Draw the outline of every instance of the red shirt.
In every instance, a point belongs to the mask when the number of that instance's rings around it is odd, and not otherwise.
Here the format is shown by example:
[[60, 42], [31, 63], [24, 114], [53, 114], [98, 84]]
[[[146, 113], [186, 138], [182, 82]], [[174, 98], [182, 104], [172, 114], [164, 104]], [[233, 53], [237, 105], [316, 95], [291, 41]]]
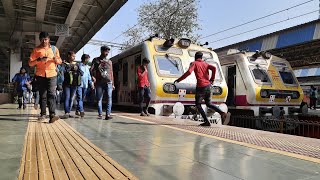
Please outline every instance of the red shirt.
[[146, 68], [143, 72], [140, 65], [137, 69], [138, 83], [138, 87], [143, 87], [145, 86], [150, 87], [150, 84], [148, 80], [148, 72]]
[[[197, 60], [191, 63], [189, 68], [188, 71], [183, 74], [177, 81], [179, 82], [183, 80], [187, 77], [188, 77], [194, 70], [197, 81], [197, 87], [203, 87], [207, 86], [212, 83], [209, 81], [213, 81], [215, 78], [216, 69], [214, 66], [207, 63], [201, 59], [197, 59]], [[209, 70], [213, 71], [212, 72], [212, 75], [210, 79], [209, 76]]]

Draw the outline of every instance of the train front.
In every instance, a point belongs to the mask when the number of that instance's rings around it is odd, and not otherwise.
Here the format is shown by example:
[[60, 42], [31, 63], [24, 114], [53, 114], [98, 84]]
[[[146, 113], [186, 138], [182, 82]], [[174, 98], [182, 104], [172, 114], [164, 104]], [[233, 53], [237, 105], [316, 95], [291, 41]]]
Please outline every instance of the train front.
[[255, 105], [256, 109], [255, 115], [260, 114], [258, 115], [262, 116], [270, 114], [277, 117], [283, 115], [293, 115], [299, 113], [307, 113], [307, 107], [300, 107], [303, 97], [303, 92], [296, 78], [288, 61], [286, 60], [270, 54], [264, 54], [261, 56], [257, 53], [250, 55], [249, 56], [250, 52], [248, 58], [250, 64], [249, 68], [252, 75], [255, 83], [252, 83], [252, 88], [255, 93], [249, 93], [248, 95], [253, 97], [248, 97], [248, 104]]
[[[212, 102], [218, 106], [224, 111], [227, 111], [227, 107], [225, 104], [228, 89], [227, 88], [226, 83], [221, 71], [221, 67], [216, 53], [208, 49], [191, 43], [190, 40], [186, 39], [172, 40], [155, 39], [149, 44], [149, 48], [154, 48], [154, 51], [150, 51], [154, 61], [156, 73], [151, 80], [151, 84], [156, 87], [156, 92], [152, 93], [151, 107], [155, 108], [155, 114], [162, 115], [175, 115], [179, 116], [183, 114], [187, 116], [196, 114], [195, 102], [196, 84], [197, 80], [194, 73], [181, 82], [174, 84], [173, 82], [186, 72], [188, 70], [190, 63], [194, 61], [194, 56], [197, 51], [203, 52], [203, 58], [206, 62], [215, 66], [216, 70], [215, 80], [212, 89]], [[207, 110], [208, 117], [212, 116], [214, 112]], [[196, 119], [198, 116], [192, 116]], [[205, 110], [205, 105], [203, 104]]]

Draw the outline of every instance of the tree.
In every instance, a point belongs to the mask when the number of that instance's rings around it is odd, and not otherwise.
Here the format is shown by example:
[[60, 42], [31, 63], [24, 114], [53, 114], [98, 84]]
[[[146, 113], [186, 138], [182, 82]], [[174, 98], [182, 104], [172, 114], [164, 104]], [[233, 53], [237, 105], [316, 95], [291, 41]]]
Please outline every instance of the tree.
[[186, 37], [194, 40], [198, 37], [194, 32], [200, 29], [200, 25], [198, 23], [198, 0], [157, 0], [153, 2], [147, 2], [140, 6], [138, 10], [138, 24], [136, 27], [128, 29], [124, 34], [130, 39], [124, 43], [130, 46], [134, 45], [138, 42], [142, 42], [142, 32], [146, 33], [150, 35], [158, 33], [160, 37], [167, 39], [172, 38], [177, 38]]

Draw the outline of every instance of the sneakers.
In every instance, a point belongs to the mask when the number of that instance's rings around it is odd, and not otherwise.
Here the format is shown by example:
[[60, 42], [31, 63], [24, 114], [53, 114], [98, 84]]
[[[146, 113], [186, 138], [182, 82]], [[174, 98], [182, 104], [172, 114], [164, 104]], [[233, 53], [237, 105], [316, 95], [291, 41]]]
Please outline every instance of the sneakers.
[[41, 116], [37, 118], [39, 119], [37, 120], [42, 121], [46, 119], [46, 115], [40, 115]]
[[109, 115], [106, 115], [105, 120], [109, 120], [113, 118]]
[[146, 116], [148, 115], [144, 113], [146, 112], [141, 112], [140, 116]]
[[26, 105], [23, 105], [23, 109], [26, 109]]
[[75, 115], [82, 117], [84, 117], [85, 114], [86, 113], [77, 111], [76, 110]]
[[34, 107], [35, 110], [39, 109], [38, 108], [38, 104], [35, 104]]
[[221, 116], [222, 123], [223, 125], [227, 125], [230, 121], [231, 113], [227, 112], [229, 113], [223, 113]]
[[53, 123], [58, 120], [59, 120], [59, 117], [53, 114], [54, 115], [50, 115], [50, 118], [49, 123]]
[[72, 114], [71, 116], [70, 113], [65, 113], [64, 118], [63, 116], [64, 119], [73, 118]]
[[100, 113], [98, 116], [98, 119], [102, 119], [102, 115]]
[[146, 116], [150, 116], [149, 112], [146, 110], [144, 111], [146, 112], [144, 112]]
[[205, 122], [200, 124], [199, 126], [211, 126], [210, 122], [208, 121]]

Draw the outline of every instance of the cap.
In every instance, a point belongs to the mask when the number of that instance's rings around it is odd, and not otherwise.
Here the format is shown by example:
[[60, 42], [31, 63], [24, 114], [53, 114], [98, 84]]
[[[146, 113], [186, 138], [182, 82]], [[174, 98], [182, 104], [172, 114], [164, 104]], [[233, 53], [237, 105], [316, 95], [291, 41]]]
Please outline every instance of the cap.
[[109, 50], [111, 49], [107, 46], [101, 46], [101, 51]]

